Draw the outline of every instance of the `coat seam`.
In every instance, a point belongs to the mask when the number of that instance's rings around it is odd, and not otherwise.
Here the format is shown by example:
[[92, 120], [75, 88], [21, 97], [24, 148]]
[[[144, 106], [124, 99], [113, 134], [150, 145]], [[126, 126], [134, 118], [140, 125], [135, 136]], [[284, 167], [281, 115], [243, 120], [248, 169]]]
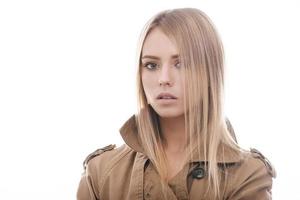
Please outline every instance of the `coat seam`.
[[129, 149], [126, 149], [118, 156], [114, 162], [110, 163], [110, 164], [103, 172], [104, 176], [99, 180], [99, 196], [101, 196], [105, 181], [106, 181], [110, 174], [112, 170], [118, 163], [118, 162], [132, 151], [131, 149], [126, 146], [124, 147]]

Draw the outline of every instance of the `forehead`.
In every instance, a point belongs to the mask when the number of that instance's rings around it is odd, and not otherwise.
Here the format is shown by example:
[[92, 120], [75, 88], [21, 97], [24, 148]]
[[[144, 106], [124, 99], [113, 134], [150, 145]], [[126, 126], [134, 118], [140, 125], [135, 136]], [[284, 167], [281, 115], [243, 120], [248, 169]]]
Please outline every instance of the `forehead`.
[[148, 34], [144, 42], [142, 50], [142, 58], [146, 56], [147, 57], [148, 55], [160, 58], [171, 58], [179, 54], [178, 51], [176, 44], [171, 41], [168, 36], [163, 33], [159, 28], [155, 28]]

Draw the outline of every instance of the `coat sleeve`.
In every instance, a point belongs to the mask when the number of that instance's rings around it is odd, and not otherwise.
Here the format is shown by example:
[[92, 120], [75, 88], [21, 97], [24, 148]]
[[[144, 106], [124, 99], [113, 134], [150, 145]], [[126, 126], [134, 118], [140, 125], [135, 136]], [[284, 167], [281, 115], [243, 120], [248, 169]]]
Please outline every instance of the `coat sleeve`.
[[79, 183], [79, 185], [77, 191], [77, 200], [100, 200], [100, 199], [96, 197], [95, 186], [95, 184], [92, 177], [89, 173], [89, 165], [88, 168], [83, 174]]
[[82, 175], [77, 191], [77, 200], [100, 200], [99, 193], [98, 188], [99, 190], [99, 184], [100, 164], [101, 160], [100, 158], [103, 153], [107, 151], [111, 151], [111, 150], [115, 149], [116, 145], [112, 144], [101, 148], [100, 148], [89, 154], [86, 158], [83, 163], [84, 168], [84, 172]]
[[226, 199], [235, 200], [272, 200], [272, 186], [273, 180], [276, 176], [275, 170], [271, 164], [261, 153], [256, 150], [251, 149], [251, 157], [248, 161], [244, 163], [245, 167], [244, 167], [242, 172], [238, 173], [239, 175], [235, 181], [231, 195]]

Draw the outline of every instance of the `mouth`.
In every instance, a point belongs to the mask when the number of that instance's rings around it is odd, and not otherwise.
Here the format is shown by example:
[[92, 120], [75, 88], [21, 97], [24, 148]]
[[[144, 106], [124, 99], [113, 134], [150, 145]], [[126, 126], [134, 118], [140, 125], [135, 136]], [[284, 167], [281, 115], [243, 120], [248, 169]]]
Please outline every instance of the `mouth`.
[[157, 97], [158, 100], [176, 100], [177, 98], [177, 97], [169, 93], [160, 93]]

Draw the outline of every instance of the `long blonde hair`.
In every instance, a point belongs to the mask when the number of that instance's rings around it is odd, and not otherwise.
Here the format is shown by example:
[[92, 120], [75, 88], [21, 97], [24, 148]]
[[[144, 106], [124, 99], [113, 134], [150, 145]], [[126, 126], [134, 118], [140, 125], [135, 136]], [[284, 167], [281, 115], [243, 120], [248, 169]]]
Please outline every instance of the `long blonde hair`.
[[143, 45], [146, 37], [154, 28], [158, 27], [162, 31], [176, 44], [179, 51], [181, 65], [184, 69], [184, 78], [185, 82], [184, 97], [185, 123], [188, 147], [189, 149], [187, 158], [191, 159], [192, 152], [195, 146], [199, 152], [203, 152], [205, 158], [208, 162], [208, 177], [209, 183], [208, 187], [218, 199], [220, 192], [220, 180], [217, 163], [217, 152], [219, 144], [222, 142], [237, 151], [241, 151], [226, 127], [226, 119], [223, 113], [224, 97], [224, 58], [223, 47], [215, 27], [207, 15], [198, 9], [192, 8], [181, 8], [179, 9], [165, 10], [152, 17], [146, 24], [141, 34], [137, 54], [137, 62], [138, 68], [137, 73], [138, 113], [136, 117], [140, 139], [145, 151], [157, 170], [163, 182], [167, 182], [167, 165], [166, 156], [164, 151], [162, 135], [160, 132], [159, 120], [158, 115], [147, 102], [142, 83], [141, 76], [141, 57]]

